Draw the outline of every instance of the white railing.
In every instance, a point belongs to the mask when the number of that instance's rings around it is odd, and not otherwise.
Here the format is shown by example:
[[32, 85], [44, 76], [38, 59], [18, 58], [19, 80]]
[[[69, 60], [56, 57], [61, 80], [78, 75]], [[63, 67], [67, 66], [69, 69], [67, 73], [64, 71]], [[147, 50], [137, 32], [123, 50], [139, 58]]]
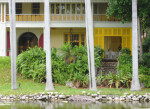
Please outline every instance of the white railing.
[[116, 21], [120, 21], [118, 19], [114, 19], [114, 17], [113, 16], [109, 18], [107, 18], [106, 14], [94, 14], [93, 17], [93, 21], [111, 21], [115, 22]]
[[76, 22], [81, 21], [85, 21], [85, 15], [83, 14], [51, 14], [50, 18], [52, 22], [53, 21], [78, 21]]
[[[76, 22], [85, 21], [85, 14], [51, 14], [50, 16], [50, 20], [53, 21], [58, 21], [62, 22], [63, 20], [63, 22], [70, 21]], [[16, 14], [16, 21], [44, 21], [44, 14]], [[115, 19], [112, 17], [108, 19], [105, 14], [94, 14], [93, 17], [93, 21], [114, 21], [112, 22], [116, 21], [120, 21], [117, 19]], [[9, 16], [7, 13], [6, 17], [6, 21], [9, 21]]]

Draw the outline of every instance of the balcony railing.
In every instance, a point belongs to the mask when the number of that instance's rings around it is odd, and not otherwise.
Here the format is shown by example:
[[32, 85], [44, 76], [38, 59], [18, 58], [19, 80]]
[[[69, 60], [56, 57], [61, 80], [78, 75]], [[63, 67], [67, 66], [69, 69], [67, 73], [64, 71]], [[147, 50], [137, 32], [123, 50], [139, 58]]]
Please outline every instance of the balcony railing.
[[[61, 21], [74, 21], [72, 22], [76, 21], [78, 22], [81, 21], [85, 21], [85, 16], [83, 13], [82, 15], [78, 14], [51, 14], [50, 16], [50, 20], [53, 21], [58, 21], [56, 22]], [[44, 21], [44, 15], [42, 14], [17, 14], [16, 17], [16, 21]], [[109, 19], [107, 19], [106, 15], [98, 15], [100, 14], [96, 15], [94, 13], [93, 18], [93, 20], [96, 21], [120, 21], [118, 20], [117, 20], [112, 17]], [[6, 15], [6, 21], [9, 21], [9, 15]]]
[[[44, 21], [44, 15], [42, 14], [16, 14], [16, 21]], [[9, 21], [9, 15], [6, 15], [6, 21]]]
[[93, 16], [93, 20], [96, 21], [115, 21], [113, 22], [117, 21], [121, 21], [117, 19], [116, 18], [115, 20], [113, 16], [108, 19], [106, 15], [104, 14], [94, 14]]

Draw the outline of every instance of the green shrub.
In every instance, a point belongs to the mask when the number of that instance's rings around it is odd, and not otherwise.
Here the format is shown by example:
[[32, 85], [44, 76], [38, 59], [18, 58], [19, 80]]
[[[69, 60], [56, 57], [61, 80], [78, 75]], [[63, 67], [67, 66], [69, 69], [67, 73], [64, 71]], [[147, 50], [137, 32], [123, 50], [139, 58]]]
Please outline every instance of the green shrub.
[[45, 64], [46, 60], [45, 62], [46, 57], [45, 53], [42, 48], [34, 47], [36, 48], [29, 48], [29, 50], [27, 51], [23, 51], [19, 56], [18, 54], [17, 61], [17, 71], [21, 73], [23, 77], [27, 78], [31, 78], [36, 81], [41, 82], [45, 80], [46, 69], [44, 68], [46, 68]]
[[150, 32], [144, 40], [142, 44], [143, 44], [143, 53], [146, 53], [150, 51]]
[[144, 66], [140, 66], [139, 68], [139, 72], [140, 82], [145, 84], [143, 85], [148, 88], [150, 88], [150, 75], [149, 77], [150, 73], [150, 69], [148, 67]]
[[130, 55], [131, 51], [127, 48], [124, 48], [124, 50], [123, 48], [121, 52], [123, 53], [118, 57], [119, 65], [118, 64], [117, 69], [120, 77], [121, 74], [120, 80], [123, 85], [124, 86], [129, 87], [129, 83], [131, 82], [132, 78], [132, 56]]
[[143, 59], [142, 64], [147, 67], [150, 68], [150, 50], [148, 53], [144, 53], [143, 55]]
[[121, 49], [121, 51], [122, 54], [127, 54], [131, 55], [131, 52], [129, 48], [125, 48]]
[[150, 68], [150, 32], [147, 37], [144, 39], [143, 44], [143, 57], [142, 55], [143, 59], [144, 60], [140, 61], [140, 64], [149, 68]]
[[[54, 83], [63, 84], [63, 86], [66, 82], [67, 81], [73, 81], [78, 87], [81, 86], [85, 87], [88, 83], [89, 80], [88, 75], [88, 65], [87, 48], [86, 46], [82, 46], [78, 47], [79, 46], [72, 47], [68, 44], [65, 45], [58, 49], [52, 48], [51, 51], [51, 55], [52, 71], [52, 75]], [[18, 72], [20, 72], [24, 78], [30, 78], [36, 81], [40, 82], [45, 81], [46, 71], [46, 57], [45, 53], [42, 48], [34, 47], [36, 48], [31, 48], [27, 51], [21, 53], [17, 58], [17, 68]], [[103, 50], [99, 47], [96, 47], [95, 50], [95, 66], [98, 67], [100, 66], [100, 63], [102, 59]]]
[[150, 32], [144, 40], [143, 43], [143, 57], [142, 55], [143, 58], [144, 59], [139, 62], [140, 63], [139, 72], [140, 81], [143, 83], [144, 83], [145, 87], [150, 88], [150, 75], [149, 77], [150, 73]]
[[[130, 83], [132, 79], [132, 56], [128, 54], [130, 53], [122, 53], [121, 56], [118, 57], [119, 65], [117, 68], [117, 71], [118, 69], [119, 73], [122, 73], [123, 80], [126, 81], [125, 83], [127, 87], [129, 82]], [[142, 64], [139, 65], [139, 78], [141, 83], [144, 83], [145, 87], [149, 88], [150, 86], [150, 78], [149, 74], [150, 76], [150, 71], [149, 66], [150, 68], [150, 62], [149, 64], [150, 60], [150, 52], [146, 53], [145, 52], [143, 56], [143, 60]]]
[[101, 64], [102, 59], [104, 52], [103, 48], [102, 50], [100, 46], [98, 46], [94, 48], [94, 52], [95, 62], [95, 67], [99, 68]]

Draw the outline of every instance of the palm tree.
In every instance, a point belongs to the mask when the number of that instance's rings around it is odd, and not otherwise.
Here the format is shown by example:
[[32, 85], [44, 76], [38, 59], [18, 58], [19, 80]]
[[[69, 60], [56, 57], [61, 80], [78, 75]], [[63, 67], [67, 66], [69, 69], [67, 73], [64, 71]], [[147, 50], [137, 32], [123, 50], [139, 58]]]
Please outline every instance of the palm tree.
[[9, 12], [10, 18], [9, 16], [10, 20], [10, 37], [11, 43], [10, 41], [11, 45], [11, 89], [17, 89], [17, 85], [16, 74], [16, 25], [15, 20], [16, 22], [15, 13], [15, 0], [9, 0]]
[[46, 52], [46, 86], [45, 90], [47, 91], [51, 91], [49, 90], [53, 91], [54, 89], [54, 87], [52, 81], [51, 66], [51, 54], [50, 39], [50, 24], [49, 26], [50, 22], [50, 17], [49, 4], [49, 0], [45, 0], [44, 5], [44, 20], [45, 24], [44, 33], [44, 48]]
[[133, 40], [132, 41], [132, 72], [133, 70], [132, 78], [132, 82], [131, 89], [132, 91], [136, 91], [141, 90], [139, 81], [138, 72], [138, 40], [137, 25], [137, 0], [132, 0], [132, 39], [135, 39]]
[[86, 38], [87, 44], [88, 60], [89, 71], [90, 83], [90, 90], [97, 90], [96, 84], [95, 73], [95, 69], [94, 54], [94, 47], [93, 32], [93, 16], [91, 6], [91, 0], [85, 0], [85, 6], [86, 18], [85, 16], [86, 22]]

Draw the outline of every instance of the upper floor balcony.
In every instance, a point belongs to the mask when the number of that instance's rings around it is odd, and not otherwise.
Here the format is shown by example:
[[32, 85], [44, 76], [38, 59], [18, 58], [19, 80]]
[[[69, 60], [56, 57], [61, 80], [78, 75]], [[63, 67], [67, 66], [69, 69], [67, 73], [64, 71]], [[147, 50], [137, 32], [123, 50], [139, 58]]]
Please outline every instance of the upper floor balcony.
[[[83, 3], [51, 3], [50, 6], [50, 21], [55, 22], [84, 22], [85, 20], [85, 4]], [[36, 22], [44, 21], [44, 3], [16, 3], [16, 21], [31, 21], [38, 21]], [[106, 16], [106, 11], [108, 4], [109, 3], [94, 3], [92, 4], [93, 16], [93, 21], [119, 21], [117, 20], [116, 20], [112, 17], [108, 19]], [[1, 11], [0, 12], [1, 14], [0, 19], [2, 22], [5, 21], [9, 21], [9, 8], [8, 4], [1, 4], [0, 6]]]
[[[85, 14], [80, 15], [78, 14], [68, 14], [70, 15], [66, 14], [51, 14], [50, 17], [50, 21], [55, 22], [85, 22]], [[25, 22], [30, 21], [30, 22], [32, 21], [41, 22], [39, 21], [44, 21], [44, 14], [16, 14], [16, 21], [27, 21]], [[94, 14], [93, 17], [93, 21], [114, 21], [112, 22], [120, 21], [117, 19], [115, 19], [112, 17], [108, 19], [106, 16], [107, 15], [101, 14]], [[6, 15], [6, 21], [9, 21], [9, 15]]]
[[[85, 5], [83, 2], [79, 3], [71, 2], [64, 3], [60, 2], [61, 3], [50, 3], [50, 15], [51, 27], [85, 27]], [[40, 27], [44, 27], [44, 3], [36, 3], [32, 2], [34, 3], [16, 3], [16, 27]], [[118, 19], [115, 19], [112, 17], [108, 19], [106, 16], [106, 12], [108, 5], [107, 1], [103, 3], [101, 2], [98, 3], [92, 3], [93, 19], [94, 23], [94, 27], [121, 27], [126, 26], [126, 27], [130, 26], [130, 24], [126, 25], [122, 25]], [[11, 26], [10, 25], [9, 20], [9, 8], [8, 3], [0, 3], [0, 22], [5, 22], [7, 27]]]

